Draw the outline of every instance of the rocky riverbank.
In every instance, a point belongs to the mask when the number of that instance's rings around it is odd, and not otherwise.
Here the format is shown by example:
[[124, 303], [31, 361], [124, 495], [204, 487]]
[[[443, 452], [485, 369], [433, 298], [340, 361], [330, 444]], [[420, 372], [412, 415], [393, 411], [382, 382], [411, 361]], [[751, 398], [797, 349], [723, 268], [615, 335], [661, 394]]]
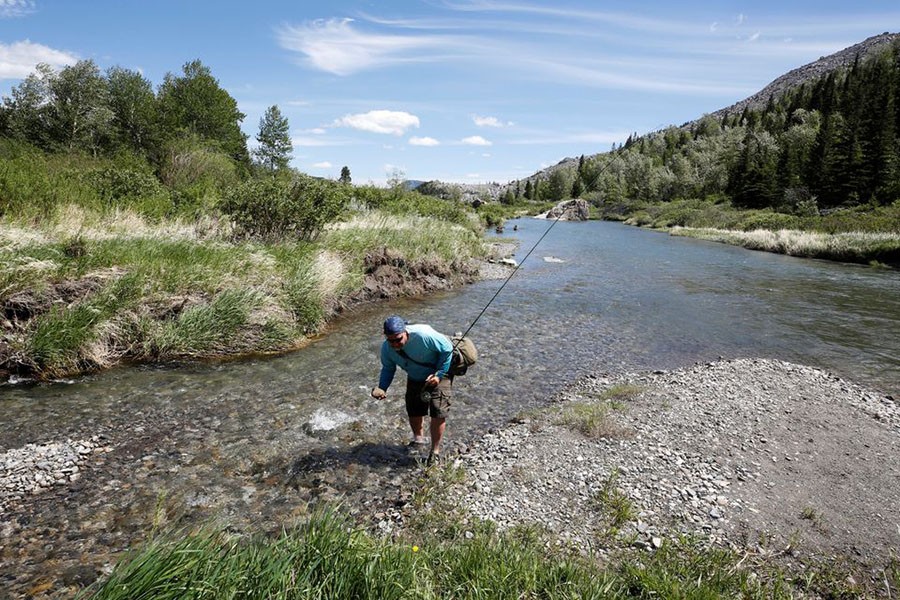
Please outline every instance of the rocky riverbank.
[[491, 431], [456, 460], [466, 474], [465, 483], [452, 488], [453, 499], [472, 518], [489, 519], [502, 528], [535, 524], [550, 532], [561, 546], [602, 555], [626, 547], [655, 548], [683, 534], [756, 556], [775, 557], [790, 568], [802, 569], [813, 564], [841, 564], [883, 586], [885, 571], [900, 548], [900, 410], [894, 399], [811, 367], [770, 360], [745, 359], [721, 361], [672, 371], [586, 378], [559, 392], [552, 407], [519, 417], [508, 426]]
[[[814, 368], [772, 360], [740, 359], [693, 366], [673, 371], [589, 376], [559, 391], [547, 407], [527, 413], [475, 440], [458, 440], [452, 447], [466, 480], [450, 488], [450, 500], [463, 508], [467, 519], [490, 519], [505, 529], [522, 523], [542, 526], [559, 546], [600, 556], [627, 548], [656, 548], [684, 533], [761, 558], [774, 557], [799, 570], [810, 564], [842, 562], [855, 568], [858, 577], [884, 578], [884, 571], [900, 544], [900, 412], [894, 399]], [[232, 484], [271, 507], [262, 528], [285, 523], [317, 496], [326, 502], [343, 479], [356, 481], [356, 492], [347, 489], [341, 502], [361, 521], [395, 534], [415, 511], [412, 501], [422, 473], [403, 448], [387, 445], [370, 481], [352, 473], [370, 469], [362, 459], [343, 469], [335, 460], [335, 477], [309, 498], [291, 491], [293, 472], [326, 481], [310, 461], [300, 456], [287, 468], [281, 459], [267, 466], [193, 465], [208, 448], [206, 424], [197, 416], [148, 407], [148, 414], [131, 412], [128, 426], [111, 424], [95, 437], [80, 437], [8, 449], [0, 458], [0, 598], [34, 597], [65, 598], [111, 569], [114, 558], [145, 535], [148, 520], [161, 525], [182, 521], [171, 511], [210, 504], [220, 495], [224, 513], [238, 523], [254, 514], [242, 514], [243, 496], [209, 484], [212, 468], [240, 468]], [[171, 501], [138, 493], [141, 488], [171, 486], [168, 475], [196, 480], [196, 490], [182, 492]], [[407, 467], [376, 476], [391, 461]], [[322, 461], [342, 452], [323, 450]]]

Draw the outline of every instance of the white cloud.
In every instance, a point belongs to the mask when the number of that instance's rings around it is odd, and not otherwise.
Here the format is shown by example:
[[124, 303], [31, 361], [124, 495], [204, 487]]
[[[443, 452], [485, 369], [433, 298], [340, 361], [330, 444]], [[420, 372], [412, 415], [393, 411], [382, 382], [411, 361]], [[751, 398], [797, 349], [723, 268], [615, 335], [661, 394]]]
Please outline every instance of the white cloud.
[[324, 162], [318, 162], [311, 165], [315, 168], [326, 169], [333, 167], [331, 163], [327, 161], [322, 161]]
[[[33, 72], [38, 63], [47, 63], [52, 67], [57, 68], [76, 63], [78, 58], [74, 55], [25, 40], [8, 44], [0, 43], [0, 79], [23, 79]], [[0, 13], [4, 5], [0, 4]]]
[[419, 127], [420, 122], [417, 116], [402, 111], [374, 110], [366, 113], [351, 114], [335, 121], [336, 126], [350, 127], [355, 129], [377, 133], [397, 135], [402, 135], [411, 127]]
[[429, 137], [411, 137], [409, 140], [409, 144], [415, 146], [437, 146], [441, 143], [439, 141], [433, 138]]
[[748, 42], [753, 42], [757, 41], [760, 37], [761, 33], [760, 32], [756, 32], [748, 38]]
[[[299, 26], [284, 25], [276, 33], [281, 47], [305, 56], [306, 61], [315, 68], [338, 75], [348, 75], [365, 69], [414, 60], [422, 60], [422, 51], [428, 47], [446, 46], [449, 39], [432, 36], [410, 36], [370, 34], [359, 31], [352, 26], [353, 19], [329, 19], [307, 22]], [[416, 53], [405, 56], [413, 51]]]
[[513, 125], [513, 122], [503, 122], [496, 117], [490, 116], [484, 116], [474, 115], [472, 116], [474, 124], [480, 127], [491, 127], [500, 128]]
[[21, 17], [33, 13], [37, 7], [33, 0], [0, 0], [0, 18], [12, 18]]
[[461, 143], [466, 145], [485, 146], [490, 146], [493, 144], [491, 142], [480, 136], [470, 136], [461, 140]]

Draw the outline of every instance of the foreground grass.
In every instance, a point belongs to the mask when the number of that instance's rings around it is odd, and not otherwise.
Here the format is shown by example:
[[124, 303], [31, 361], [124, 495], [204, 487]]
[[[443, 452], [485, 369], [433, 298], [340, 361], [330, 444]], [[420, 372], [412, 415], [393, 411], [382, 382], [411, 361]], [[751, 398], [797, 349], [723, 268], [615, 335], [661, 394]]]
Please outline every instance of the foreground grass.
[[[793, 598], [806, 594], [830, 597], [868, 597], [865, 589], [829, 572], [808, 569], [802, 578], [791, 578], [781, 570], [726, 550], [703, 548], [699, 543], [684, 539], [666, 543], [656, 551], [636, 550], [614, 555], [605, 560], [550, 551], [545, 539], [532, 528], [499, 533], [485, 523], [466, 536], [443, 535], [393, 541], [369, 534], [332, 510], [316, 515], [308, 522], [274, 536], [239, 537], [214, 529], [186, 535], [163, 535], [119, 562], [111, 574], [79, 595], [96, 599], [273, 598], [347, 598], [372, 599], [437, 598], [469, 599], [574, 598]], [[884, 574], [886, 585], [896, 587], [897, 571]], [[446, 531], [455, 531], [445, 518]]]
[[130, 212], [100, 219], [70, 206], [40, 226], [11, 221], [0, 222], [0, 294], [7, 317], [3, 326], [6, 355], [0, 358], [19, 372], [43, 378], [59, 377], [110, 366], [125, 360], [141, 361], [279, 351], [294, 347], [323, 325], [333, 305], [363, 287], [365, 272], [364, 256], [387, 247], [408, 266], [424, 262], [443, 265], [450, 271], [484, 251], [474, 229], [419, 216], [386, 215], [374, 210], [324, 233], [314, 242], [291, 240], [267, 243], [232, 240], [226, 227], [211, 221], [149, 223]]

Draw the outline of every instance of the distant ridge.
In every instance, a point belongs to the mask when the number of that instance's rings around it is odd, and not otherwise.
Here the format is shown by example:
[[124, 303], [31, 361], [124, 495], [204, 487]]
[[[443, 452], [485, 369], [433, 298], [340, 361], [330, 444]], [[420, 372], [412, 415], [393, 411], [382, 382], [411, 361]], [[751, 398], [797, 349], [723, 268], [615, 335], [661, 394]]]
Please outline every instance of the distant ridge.
[[[857, 58], [864, 59], [869, 55], [880, 51], [900, 39], [900, 33], [885, 32], [868, 38], [863, 41], [790, 71], [774, 80], [757, 93], [732, 105], [709, 114], [718, 118], [742, 112], [745, 108], [762, 109], [768, 102], [770, 97], [777, 99], [787, 91], [802, 84], [820, 79], [837, 70], [851, 67]], [[529, 180], [546, 179], [557, 169], [570, 168], [578, 163], [578, 157], [566, 157], [556, 164], [540, 170], [529, 176], [503, 184], [444, 184], [438, 181], [428, 182], [430, 186], [427, 193], [434, 195], [449, 195], [451, 187], [465, 200], [484, 197], [496, 200], [510, 187], [514, 188]], [[680, 127], [689, 127], [699, 121], [703, 116], [698, 116], [696, 120], [685, 123]], [[596, 156], [603, 153], [594, 153], [586, 156]], [[649, 132], [643, 135], [650, 135], [655, 132]]]
[[879, 35], [873, 36], [859, 43], [790, 71], [774, 80], [760, 91], [753, 95], [730, 106], [714, 112], [712, 116], [721, 117], [741, 112], [746, 108], [763, 108], [767, 103], [770, 97], [777, 99], [787, 91], [809, 81], [813, 81], [826, 76], [833, 71], [843, 68], [852, 66], [857, 57], [861, 59], [874, 52], [878, 52], [900, 38], [900, 33], [890, 33], [886, 32]]

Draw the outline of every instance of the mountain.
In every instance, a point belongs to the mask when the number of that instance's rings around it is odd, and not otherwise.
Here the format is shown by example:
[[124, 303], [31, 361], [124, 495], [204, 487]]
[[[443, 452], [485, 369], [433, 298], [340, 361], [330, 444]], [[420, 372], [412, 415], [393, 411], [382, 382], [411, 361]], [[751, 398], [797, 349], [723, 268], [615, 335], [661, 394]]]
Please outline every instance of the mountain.
[[795, 87], [824, 77], [836, 70], [849, 67], [858, 59], [863, 59], [874, 52], [878, 52], [900, 38], [900, 33], [890, 33], [886, 32], [879, 35], [873, 36], [859, 43], [790, 71], [779, 77], [755, 94], [728, 107], [714, 112], [712, 116], [721, 117], [741, 112], [746, 108], [755, 109], [765, 107], [770, 97], [777, 99], [785, 92]]
[[[764, 108], [770, 98], [776, 99], [789, 90], [805, 83], [814, 81], [824, 77], [837, 70], [851, 67], [857, 59], [861, 60], [888, 47], [900, 39], [900, 33], [886, 32], [866, 39], [866, 40], [790, 71], [774, 80], [755, 94], [734, 104], [711, 113], [715, 117], [719, 118], [742, 112], [745, 108], [756, 109]], [[576, 167], [579, 159], [568, 157], [554, 165], [536, 172], [532, 175], [519, 181], [514, 181], [497, 189], [497, 197], [504, 193], [509, 186], [524, 185], [527, 180], [547, 179], [553, 171], [563, 168], [571, 169]], [[682, 128], [689, 128], [703, 117], [684, 124]]]

